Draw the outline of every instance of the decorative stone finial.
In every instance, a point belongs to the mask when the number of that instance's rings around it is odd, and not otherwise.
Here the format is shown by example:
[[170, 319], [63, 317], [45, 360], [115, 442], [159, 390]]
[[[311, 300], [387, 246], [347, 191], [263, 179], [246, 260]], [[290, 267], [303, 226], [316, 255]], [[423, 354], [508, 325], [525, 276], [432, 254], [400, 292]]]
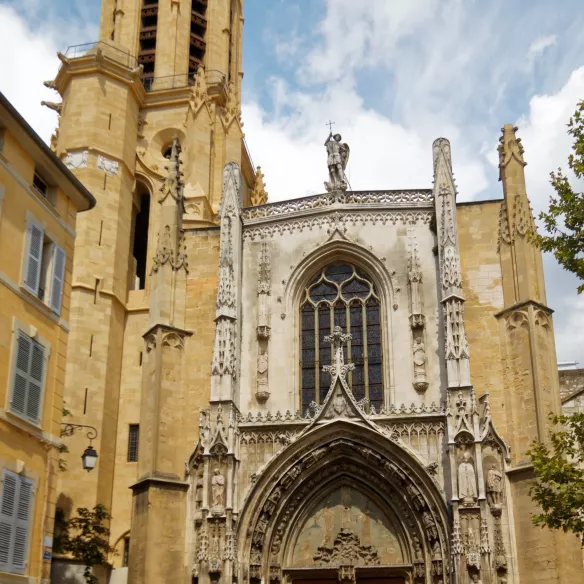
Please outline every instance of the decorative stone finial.
[[498, 147], [499, 157], [499, 167], [502, 173], [502, 169], [508, 165], [513, 157], [522, 166], [526, 166], [523, 156], [524, 152], [524, 149], [521, 143], [521, 139], [516, 136], [518, 128], [510, 124], [505, 124], [501, 131], [502, 131], [502, 135], [499, 140], [500, 143]]
[[268, 195], [265, 189], [264, 175], [261, 171], [261, 167], [258, 165], [256, 172], [256, 177], [253, 190], [250, 198], [252, 206], [257, 206], [266, 204], [268, 199]]

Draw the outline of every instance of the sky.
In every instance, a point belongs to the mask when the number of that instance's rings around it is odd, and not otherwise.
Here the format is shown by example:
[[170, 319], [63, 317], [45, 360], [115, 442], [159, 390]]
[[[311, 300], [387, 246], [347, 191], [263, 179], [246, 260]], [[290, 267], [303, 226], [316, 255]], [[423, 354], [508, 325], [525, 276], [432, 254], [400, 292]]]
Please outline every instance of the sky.
[[[549, 173], [560, 166], [565, 169], [571, 143], [565, 126], [584, 92], [584, 11], [579, 0], [554, 0], [340, 0], [245, 0], [243, 118], [246, 138], [254, 163], [263, 167], [270, 202], [322, 192], [327, 173], [324, 147], [329, 119], [351, 148], [348, 176], [353, 190], [432, 187], [432, 141], [442, 135], [450, 140], [459, 202], [502, 197], [496, 148], [503, 124], [515, 123], [524, 146], [528, 192], [535, 214], [545, 209], [551, 193]], [[100, 0], [0, 0], [0, 89], [47, 142], [56, 124], [56, 113], [40, 106], [40, 100], [59, 101], [58, 96], [41, 82], [54, 77], [58, 67], [57, 50], [98, 39]], [[551, 255], [544, 257], [548, 302], [554, 312], [558, 360], [584, 362], [584, 296], [577, 296], [577, 278], [560, 268]]]

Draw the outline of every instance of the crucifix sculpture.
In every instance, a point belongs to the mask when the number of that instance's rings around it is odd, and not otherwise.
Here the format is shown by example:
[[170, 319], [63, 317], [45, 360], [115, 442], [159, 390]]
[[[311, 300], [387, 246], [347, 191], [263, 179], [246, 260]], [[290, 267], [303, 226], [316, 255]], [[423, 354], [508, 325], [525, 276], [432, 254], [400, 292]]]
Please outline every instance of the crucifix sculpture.
[[344, 363], [344, 355], [343, 346], [352, 339], [352, 334], [344, 334], [340, 326], [335, 326], [332, 334], [324, 337], [324, 341], [331, 344], [334, 350], [334, 359], [333, 364], [329, 365], [323, 366], [323, 372], [329, 373], [331, 376], [331, 382], [338, 376], [345, 378], [348, 372], [354, 370], [355, 366], [354, 363]]

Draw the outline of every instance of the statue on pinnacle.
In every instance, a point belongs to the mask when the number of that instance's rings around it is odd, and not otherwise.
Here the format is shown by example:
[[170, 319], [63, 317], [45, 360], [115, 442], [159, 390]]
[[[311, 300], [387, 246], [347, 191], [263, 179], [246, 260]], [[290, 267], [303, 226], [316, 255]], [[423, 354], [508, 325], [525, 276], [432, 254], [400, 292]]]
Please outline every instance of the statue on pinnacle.
[[[342, 138], [340, 134], [332, 134], [332, 128], [325, 144], [327, 151], [327, 162], [330, 180], [324, 183], [327, 192], [342, 191], [346, 191], [348, 183], [345, 172], [349, 157], [350, 151], [348, 144], [341, 142]], [[332, 126], [332, 122], [328, 123]]]

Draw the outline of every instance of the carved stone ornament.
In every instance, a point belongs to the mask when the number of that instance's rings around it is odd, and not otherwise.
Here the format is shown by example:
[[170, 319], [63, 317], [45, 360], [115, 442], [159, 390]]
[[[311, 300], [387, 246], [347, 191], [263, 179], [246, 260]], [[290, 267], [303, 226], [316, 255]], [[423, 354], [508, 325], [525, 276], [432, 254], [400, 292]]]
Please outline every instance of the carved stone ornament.
[[329, 172], [329, 181], [324, 182], [327, 192], [340, 191], [346, 191], [348, 184], [347, 178], [345, 172], [348, 162], [350, 151], [348, 144], [341, 142], [342, 138], [340, 134], [333, 135], [331, 131], [325, 143], [325, 147], [327, 151], [327, 164]]
[[66, 167], [71, 170], [76, 169], [86, 168], [88, 165], [89, 150], [84, 150], [82, 151], [68, 152], [63, 161]]
[[260, 344], [257, 362], [257, 381], [256, 398], [258, 402], [263, 403], [268, 399], [270, 395], [268, 383], [268, 361], [267, 342], [264, 341]]
[[502, 503], [503, 487], [503, 476], [501, 470], [493, 463], [491, 463], [486, 474], [486, 488], [488, 504], [492, 508], [500, 508]]
[[227, 213], [222, 220], [221, 227], [221, 244], [219, 270], [219, 284], [217, 300], [217, 308], [226, 308], [235, 309], [235, 288], [233, 264], [232, 231], [232, 217]]
[[334, 541], [332, 547], [322, 546], [318, 547], [317, 551], [313, 558], [314, 562], [318, 566], [331, 565], [335, 566], [348, 565], [379, 565], [380, 563], [377, 550], [372, 545], [362, 545], [358, 536], [348, 528], [341, 528]]
[[273, 203], [260, 208], [250, 207], [242, 210], [242, 216], [244, 220], [248, 220], [272, 218], [317, 211], [340, 204], [359, 205], [366, 209], [386, 207], [390, 206], [401, 207], [419, 207], [428, 208], [432, 206], [433, 200], [433, 194], [431, 190], [393, 190], [391, 191], [347, 191], [343, 193], [336, 193], [334, 198], [327, 194], [316, 195], [295, 200]]
[[[337, 218], [332, 217], [332, 214], [317, 215], [299, 219], [284, 219], [278, 222], [259, 225], [245, 225], [244, 239], [251, 240], [271, 238], [275, 236], [285, 236], [295, 232], [313, 231], [317, 229], [331, 230], [331, 228], [343, 230], [348, 226], [353, 225], [415, 225], [419, 223], [428, 224], [433, 214], [427, 210], [413, 211], [406, 211], [396, 210], [394, 211], [359, 212], [341, 212]], [[257, 209], [264, 209], [267, 207], [260, 207]]]
[[212, 505], [214, 509], [222, 509], [224, 506], [225, 484], [225, 477], [222, 475], [220, 470], [216, 468], [213, 473], [213, 476], [211, 480], [211, 487]]
[[458, 466], [458, 496], [463, 506], [474, 506], [477, 502], [477, 487], [475, 470], [471, 460], [470, 453], [465, 450], [462, 460]]
[[258, 206], [266, 204], [268, 199], [268, 195], [265, 189], [264, 175], [261, 171], [261, 167], [257, 166], [256, 174], [254, 186], [250, 196], [250, 201], [253, 206]]
[[354, 584], [356, 581], [356, 573], [355, 566], [351, 565], [340, 565], [338, 572], [338, 579], [341, 584]]
[[236, 338], [235, 321], [228, 319], [219, 319], [216, 324], [216, 329], [215, 340], [212, 364], [212, 375], [229, 375], [235, 378], [236, 372]]
[[413, 385], [416, 390], [422, 392], [428, 388], [428, 384], [426, 374], [426, 363], [427, 359], [425, 345], [423, 341], [422, 334], [418, 333], [414, 338], [413, 351], [414, 377]]
[[504, 544], [501, 524], [500, 513], [495, 515], [494, 528], [494, 538], [493, 561], [494, 568], [499, 571], [507, 569], [507, 561], [506, 552]]
[[119, 162], [107, 158], [101, 155], [97, 155], [97, 168], [104, 171], [106, 173], [112, 175], [117, 175], [119, 168]]

